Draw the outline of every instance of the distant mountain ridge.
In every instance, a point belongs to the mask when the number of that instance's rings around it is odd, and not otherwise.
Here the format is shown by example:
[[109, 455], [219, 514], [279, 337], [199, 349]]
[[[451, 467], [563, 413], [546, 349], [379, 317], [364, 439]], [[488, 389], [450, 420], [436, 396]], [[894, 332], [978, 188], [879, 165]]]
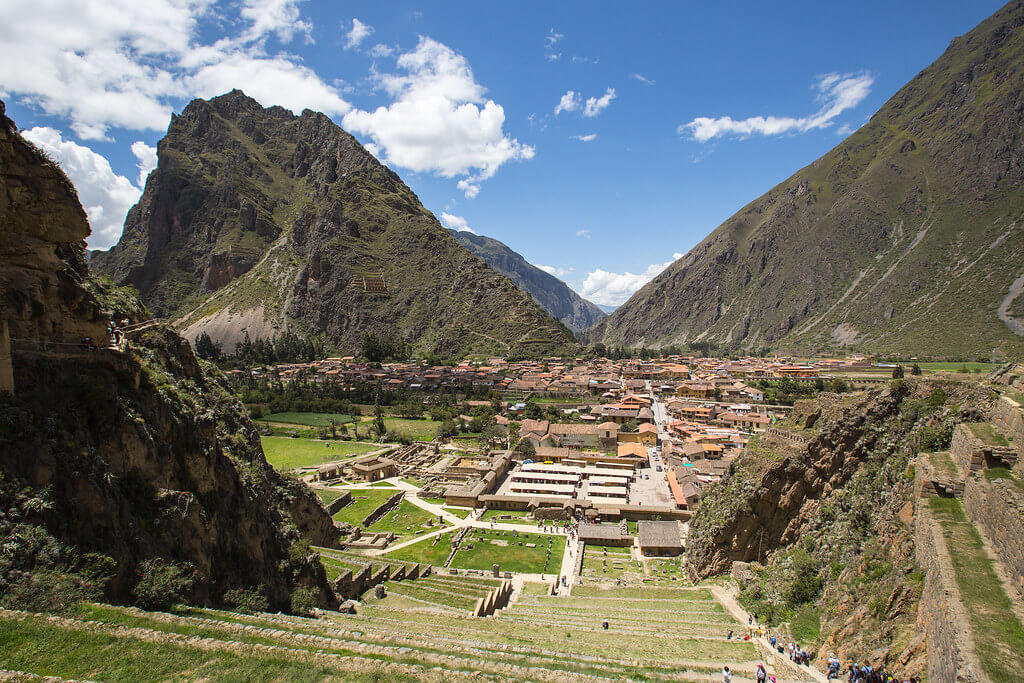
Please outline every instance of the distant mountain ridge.
[[245, 336], [273, 337], [285, 330], [323, 335], [328, 347], [356, 351], [363, 334], [370, 331], [402, 337], [414, 353], [434, 352], [448, 357], [471, 353], [572, 353], [578, 346], [568, 329], [550, 317], [536, 302], [457, 243], [395, 173], [377, 161], [355, 139], [322, 114], [306, 110], [298, 117], [282, 107], [264, 108], [237, 89], [209, 100], [193, 100], [172, 122], [158, 146], [158, 166], [148, 179], [141, 200], [129, 212], [121, 239], [110, 251], [92, 254], [92, 267], [138, 289], [145, 304], [157, 315], [175, 320], [175, 325], [190, 340], [205, 332], [229, 350]]
[[498, 240], [466, 231], [449, 229], [449, 233], [464, 247], [477, 256], [494, 269], [510, 278], [520, 289], [529, 294], [553, 317], [559, 320], [576, 334], [582, 333], [607, 315], [597, 305], [582, 298], [560, 279], [529, 263], [519, 254]]
[[807, 353], [851, 350], [943, 356], [1022, 357], [1024, 349], [1024, 5], [1020, 0], [1014, 0], [966, 35], [953, 40], [944, 54], [894, 95], [868, 122], [828, 153], [746, 206], [584, 336], [590, 342], [650, 346], [707, 341], [746, 350], [771, 349]]

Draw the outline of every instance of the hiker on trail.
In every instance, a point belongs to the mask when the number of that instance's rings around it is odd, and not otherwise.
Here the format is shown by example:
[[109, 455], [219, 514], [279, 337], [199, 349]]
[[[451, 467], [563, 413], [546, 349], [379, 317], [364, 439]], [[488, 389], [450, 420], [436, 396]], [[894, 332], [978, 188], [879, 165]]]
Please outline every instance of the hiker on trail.
[[840, 662], [834, 653], [830, 653], [827, 661], [828, 665], [827, 679], [831, 680], [839, 677]]
[[731, 630], [729, 630], [727, 634], [727, 640], [731, 640], [733, 635], [733, 631]]
[[724, 666], [722, 674], [723, 674], [723, 683], [731, 683], [732, 679], [732, 674], [728, 666]]
[[755, 676], [758, 683], [766, 683], [767, 677], [767, 673], [763, 663], [758, 663], [757, 668]]

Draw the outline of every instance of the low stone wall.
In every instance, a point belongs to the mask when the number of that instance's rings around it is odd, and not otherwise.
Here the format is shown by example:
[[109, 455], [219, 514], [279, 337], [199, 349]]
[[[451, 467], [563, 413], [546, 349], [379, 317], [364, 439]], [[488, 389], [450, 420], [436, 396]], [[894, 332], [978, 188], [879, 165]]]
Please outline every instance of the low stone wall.
[[789, 442], [791, 445], [802, 446], [806, 445], [808, 441], [807, 437], [774, 427], [767, 427], [764, 434]]
[[980, 470], [984, 466], [983, 453], [983, 443], [971, 431], [965, 424], [961, 423], [955, 427], [950, 446], [950, 453], [954, 460], [965, 474]]
[[[925, 634], [928, 650], [928, 681], [967, 681], [974, 682], [984, 680], [968, 665], [967, 656], [963, 649], [968, 641], [969, 628], [960, 618], [964, 613], [954, 582], [956, 578], [945, 572], [939, 560], [940, 555], [949, 559], [940, 529], [929, 513], [925, 501], [918, 499], [916, 503], [915, 526], [915, 549], [917, 562], [925, 574], [923, 590], [919, 606], [917, 628]], [[959, 605], [958, 610], [952, 603]]]
[[931, 453], [920, 453], [915, 462], [915, 492], [917, 498], [922, 499], [934, 496], [963, 498], [965, 483], [962, 477], [949, 475], [938, 471], [931, 461]]
[[366, 528], [380, 520], [383, 516], [400, 502], [404, 496], [404, 492], [399, 492], [390, 497], [383, 504], [379, 506], [364, 519], [362, 523], [362, 528]]
[[989, 480], [981, 475], [968, 479], [964, 499], [965, 509], [973, 522], [982, 528], [1003, 564], [1011, 581], [1019, 594], [1024, 595], [1024, 497], [1013, 482], [1002, 480]]
[[1014, 401], [1006, 396], [1002, 396], [996, 403], [991, 412], [991, 420], [1002, 433], [1012, 440], [1016, 447], [1018, 460], [1013, 469], [1019, 476], [1024, 477], [1024, 409]]
[[344, 507], [350, 503], [352, 499], [352, 495], [350, 491], [344, 491], [342, 495], [338, 498], [330, 503], [326, 506], [328, 513], [333, 516], [335, 514]]

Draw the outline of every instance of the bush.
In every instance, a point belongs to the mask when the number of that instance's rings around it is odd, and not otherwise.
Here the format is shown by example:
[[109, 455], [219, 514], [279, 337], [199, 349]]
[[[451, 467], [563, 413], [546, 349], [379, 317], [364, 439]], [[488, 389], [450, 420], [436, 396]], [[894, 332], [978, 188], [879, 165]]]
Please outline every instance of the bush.
[[262, 612], [267, 612], [269, 609], [269, 603], [263, 592], [263, 586], [249, 589], [238, 588], [228, 591], [224, 596], [224, 602], [239, 612], [252, 614]]
[[0, 585], [0, 607], [34, 612], [67, 613], [77, 604], [82, 601], [96, 601], [101, 599], [102, 593], [99, 587], [85, 580], [81, 576], [49, 570], [22, 574], [14, 581], [6, 586]]
[[310, 588], [303, 586], [298, 586], [293, 591], [291, 595], [291, 608], [293, 613], [299, 615], [309, 615], [318, 605], [318, 601], [316, 593]]
[[288, 550], [288, 556], [289, 564], [294, 568], [300, 567], [306, 562], [306, 558], [313, 552], [311, 542], [307, 538], [302, 538], [292, 543]]
[[145, 561], [140, 568], [140, 578], [133, 591], [138, 606], [148, 610], [166, 611], [176, 604], [183, 602], [184, 596], [192, 587], [193, 579], [190, 575], [191, 567], [187, 565], [179, 565], [160, 558]]

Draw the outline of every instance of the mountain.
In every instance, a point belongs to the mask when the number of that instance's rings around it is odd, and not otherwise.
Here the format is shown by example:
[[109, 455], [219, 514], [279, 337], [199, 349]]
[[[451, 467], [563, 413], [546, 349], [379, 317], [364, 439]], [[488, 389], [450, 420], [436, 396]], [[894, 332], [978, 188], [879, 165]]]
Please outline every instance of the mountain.
[[264, 108], [239, 90], [208, 100], [193, 100], [172, 122], [158, 146], [158, 167], [149, 177], [139, 203], [129, 211], [121, 240], [107, 252], [93, 254], [91, 265], [120, 283], [137, 288], [144, 303], [158, 316], [170, 318], [189, 340], [205, 331], [229, 350], [247, 333], [251, 338], [275, 336], [287, 329], [298, 333], [323, 334], [329, 348], [357, 351], [363, 333], [370, 331], [399, 336], [415, 351], [457, 356], [472, 351], [495, 353], [549, 353], [575, 350], [573, 335], [507, 279], [461, 247], [394, 172], [378, 162], [355, 139], [322, 114], [306, 110], [299, 117], [280, 107]]
[[577, 334], [589, 328], [605, 316], [604, 312], [596, 305], [582, 298], [558, 278], [529, 263], [519, 254], [498, 240], [469, 232], [449, 229], [449, 233], [465, 248], [480, 258], [491, 267], [509, 278], [522, 290], [530, 295], [553, 317], [560, 321]]
[[942, 56], [901, 89], [863, 126], [834, 149], [739, 211], [585, 335], [588, 341], [657, 347], [673, 343], [712, 342], [745, 350], [768, 348], [807, 353], [846, 349], [875, 352], [949, 356], [1020, 357], [1024, 352], [1024, 204], [1024, 2], [1014, 0], [965, 36], [954, 39]]
[[[327, 512], [308, 486], [278, 474], [265, 460], [257, 430], [218, 370], [197, 360], [188, 344], [168, 327], [148, 322], [148, 313], [129, 292], [92, 279], [85, 261], [86, 215], [71, 184], [57, 166], [18, 134], [0, 101], [0, 354], [0, 400], [3, 416], [0, 439], [0, 601], [4, 607], [47, 610], [78, 598], [132, 601], [143, 565], [155, 559], [189, 566], [193, 584], [186, 597], [193, 603], [223, 603], [224, 593], [235, 588], [258, 589], [274, 609], [290, 610], [292, 592], [300, 585], [314, 590], [326, 606], [334, 599], [316, 555], [296, 551], [301, 532], [313, 543], [335, 545], [339, 537]], [[120, 346], [110, 342], [108, 324], [126, 319], [137, 327]]]

